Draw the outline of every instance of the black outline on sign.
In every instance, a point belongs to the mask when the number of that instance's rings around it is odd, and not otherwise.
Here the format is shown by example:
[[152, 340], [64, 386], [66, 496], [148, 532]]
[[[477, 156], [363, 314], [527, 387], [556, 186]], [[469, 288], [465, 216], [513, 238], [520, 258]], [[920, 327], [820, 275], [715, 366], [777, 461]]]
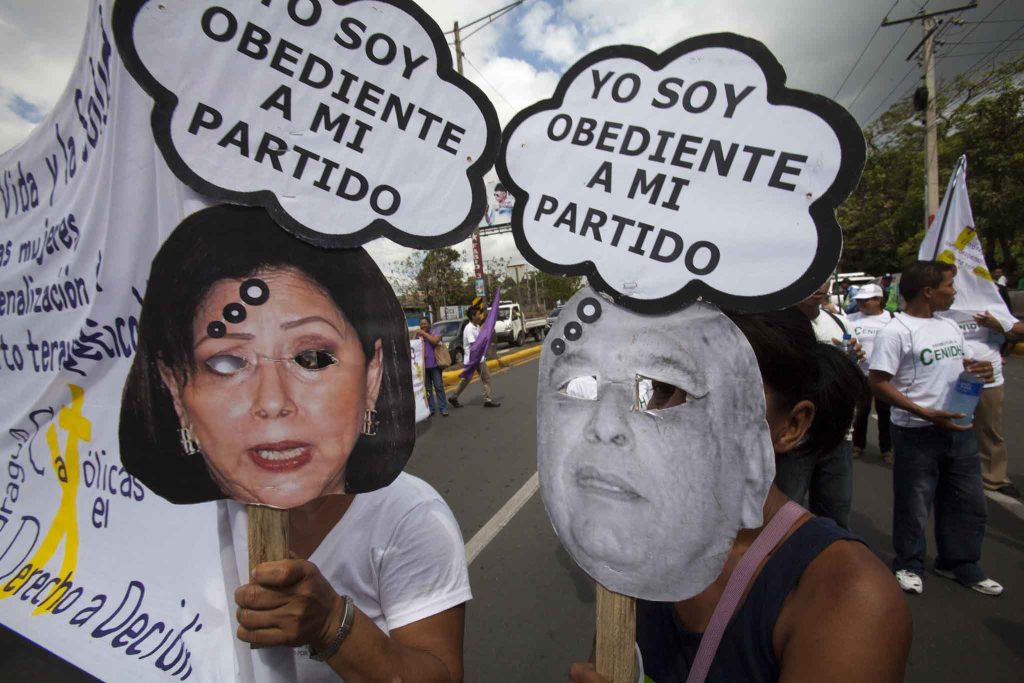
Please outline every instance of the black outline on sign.
[[[698, 299], [738, 311], [760, 311], [777, 310], [801, 301], [826, 281], [838, 263], [842, 248], [842, 231], [835, 217], [835, 209], [856, 187], [865, 162], [866, 150], [863, 135], [854, 118], [840, 105], [823, 95], [785, 88], [786, 74], [781, 65], [764, 44], [752, 39], [729, 32], [698, 36], [681, 42], [660, 54], [639, 46], [619, 45], [599, 49], [583, 57], [562, 76], [552, 97], [538, 102], [518, 112], [504, 129], [502, 144], [496, 167], [499, 178], [516, 199], [511, 224], [517, 248], [531, 264], [543, 271], [567, 275], [585, 275], [592, 287], [608, 295], [618, 304], [640, 313], [649, 314], [665, 313], [677, 310]], [[539, 256], [525, 239], [522, 217], [530, 197], [512, 178], [505, 163], [508, 143], [518, 126], [530, 117], [543, 111], [560, 109], [570, 84], [589, 67], [607, 59], [624, 58], [640, 62], [653, 71], [659, 71], [683, 55], [697, 50], [716, 47], [736, 50], [753, 59], [765, 74], [768, 104], [795, 106], [815, 114], [830, 126], [839, 140], [842, 156], [839, 171], [833, 183], [809, 208], [818, 236], [818, 248], [809, 268], [790, 285], [778, 291], [758, 296], [736, 296], [721, 292], [700, 281], [693, 280], [674, 293], [659, 299], [635, 299], [611, 287], [600, 275], [593, 262], [588, 260], [568, 265], [552, 263]]]
[[[133, 30], [135, 17], [145, 4], [159, 0], [116, 0], [112, 13], [112, 28], [117, 49], [127, 70], [155, 102], [151, 117], [151, 125], [156, 143], [168, 165], [177, 178], [197, 192], [219, 201], [265, 207], [279, 225], [301, 238], [318, 246], [333, 248], [357, 247], [379, 237], [384, 237], [403, 246], [419, 249], [434, 249], [455, 244], [467, 238], [478, 225], [487, 207], [488, 196], [483, 177], [496, 161], [500, 143], [501, 128], [493, 105], [480, 88], [454, 70], [447, 42], [440, 28], [429, 15], [411, 0], [372, 0], [393, 6], [411, 16], [425, 31], [433, 44], [437, 65], [437, 76], [466, 93], [481, 111], [487, 127], [486, 143], [480, 157], [466, 170], [472, 191], [472, 200], [467, 216], [459, 225], [440, 235], [424, 237], [402, 231], [383, 218], [376, 219], [358, 231], [343, 235], [333, 235], [320, 232], [297, 221], [281, 205], [276, 195], [270, 190], [239, 192], [216, 186], [190, 169], [173, 146], [170, 133], [171, 118], [178, 103], [177, 96], [157, 81], [144, 65], [135, 48]], [[323, 0], [324, 8], [332, 2], [341, 7], [366, 0]]]

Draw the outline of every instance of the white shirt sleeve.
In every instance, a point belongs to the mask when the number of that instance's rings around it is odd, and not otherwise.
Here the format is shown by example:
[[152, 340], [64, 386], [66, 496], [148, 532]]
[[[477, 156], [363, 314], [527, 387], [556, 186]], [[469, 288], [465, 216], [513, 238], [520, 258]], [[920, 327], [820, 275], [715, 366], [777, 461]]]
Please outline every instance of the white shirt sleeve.
[[869, 360], [869, 369], [884, 372], [895, 376], [900, 365], [904, 352], [902, 336], [894, 323], [889, 323], [876, 337], [871, 356]]
[[430, 499], [413, 507], [399, 522], [379, 564], [379, 587], [382, 609], [390, 631], [439, 613], [470, 600], [472, 596], [469, 582], [465, 551], [460, 530], [449, 508], [441, 499]]
[[473, 323], [469, 323], [464, 330], [463, 337], [463, 344], [467, 352], [474, 342], [475, 342], [479, 335], [480, 328]]

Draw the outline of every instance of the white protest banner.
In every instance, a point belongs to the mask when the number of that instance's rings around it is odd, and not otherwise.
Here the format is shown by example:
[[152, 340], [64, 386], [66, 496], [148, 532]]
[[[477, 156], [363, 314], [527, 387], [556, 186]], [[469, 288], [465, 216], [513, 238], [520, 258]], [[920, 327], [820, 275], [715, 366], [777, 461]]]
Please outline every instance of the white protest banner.
[[842, 240], [834, 209], [855, 187], [865, 160], [864, 141], [854, 118], [826, 97], [785, 88], [785, 72], [764, 45], [734, 34], [714, 34], [689, 39], [660, 54], [635, 46], [614, 46], [590, 53], [566, 72], [552, 97], [521, 111], [507, 126], [497, 167], [501, 180], [517, 199], [512, 222], [518, 248], [531, 263], [544, 271], [587, 276], [592, 286], [638, 312], [664, 312], [696, 298], [742, 310], [773, 310], [802, 300], [824, 282], [839, 260]]
[[117, 46], [130, 72], [154, 99], [153, 132], [169, 166], [182, 181], [210, 198], [266, 207], [278, 223], [311, 242], [327, 246], [357, 246], [382, 235], [409, 248], [434, 248], [454, 243], [468, 236], [487, 206], [483, 178], [495, 159], [500, 131], [494, 107], [474, 85], [455, 72], [443, 33], [425, 12], [409, 0], [357, 0], [348, 2], [220, 0], [216, 2], [185, 0], [117, 0], [113, 22]]
[[138, 341], [138, 315], [151, 256], [174, 224], [206, 204], [169, 173], [149, 133], [150, 101], [122, 67], [113, 43], [110, 25], [110, 0], [94, 2], [77, 64], [57, 105], [22, 144], [0, 155], [0, 412], [0, 623], [103, 680], [190, 681], [233, 681], [241, 676], [232, 623], [231, 585], [236, 583], [220, 566], [221, 535], [216, 504], [176, 507], [155, 496], [122, 468], [118, 452], [118, 414], [123, 383]]
[[[153, 257], [186, 219], [207, 211], [212, 201], [184, 185], [168, 167], [151, 133], [152, 100], [128, 73], [115, 46], [111, 23], [113, 0], [93, 0], [83, 45], [66, 89], [53, 110], [23, 143], [0, 156], [0, 407], [0, 623], [102, 680], [191, 681], [288, 680], [295, 652], [276, 648], [254, 651], [236, 637], [234, 590], [248, 579], [246, 546], [233, 539], [226, 503], [171, 504], [142, 484], [123, 464], [119, 441], [122, 393], [144, 329], [140, 316]], [[408, 353], [404, 322], [398, 319], [403, 353]], [[364, 253], [360, 259], [367, 269], [376, 270]], [[171, 273], [167, 285], [185, 285]], [[253, 211], [221, 205], [218, 211]], [[279, 235], [310, 248], [277, 228]], [[241, 321], [224, 314], [228, 325]]]
[[988, 311], [1008, 330], [1017, 321], [1001, 297], [988, 269], [981, 243], [976, 230], [966, 183], [967, 156], [961, 156], [949, 180], [946, 191], [937, 213], [938, 220], [934, 221], [926, 232], [917, 257], [922, 260], [937, 260], [954, 265], [958, 268], [953, 282], [957, 292], [952, 310], [976, 313]]
[[415, 421], [420, 422], [429, 418], [430, 414], [427, 399], [425, 381], [425, 372], [423, 344], [422, 339], [415, 339], [410, 342], [410, 353], [412, 365], [412, 378], [413, 394], [415, 402]]

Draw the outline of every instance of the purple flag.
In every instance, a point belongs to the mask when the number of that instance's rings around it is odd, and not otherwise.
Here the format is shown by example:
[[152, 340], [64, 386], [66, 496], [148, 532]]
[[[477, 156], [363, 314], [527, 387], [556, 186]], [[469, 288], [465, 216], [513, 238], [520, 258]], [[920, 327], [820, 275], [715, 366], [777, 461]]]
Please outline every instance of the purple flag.
[[488, 315], [484, 321], [477, 338], [473, 343], [468, 353], [468, 357], [460, 374], [460, 379], [468, 379], [483, 359], [494, 335], [494, 329], [500, 302], [500, 288], [496, 288], [495, 294]]

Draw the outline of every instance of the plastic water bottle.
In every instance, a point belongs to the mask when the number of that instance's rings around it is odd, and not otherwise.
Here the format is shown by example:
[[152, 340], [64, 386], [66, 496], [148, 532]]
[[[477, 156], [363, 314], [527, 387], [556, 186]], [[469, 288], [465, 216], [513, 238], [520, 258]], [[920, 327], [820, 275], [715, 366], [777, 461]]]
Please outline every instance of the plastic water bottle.
[[960, 374], [955, 382], [945, 409], [950, 412], [963, 413], [965, 417], [952, 420], [956, 424], [966, 426], [972, 424], [974, 411], [980, 399], [980, 395], [984, 385], [984, 381], [976, 375], [965, 370]]
[[852, 343], [852, 335], [848, 332], [844, 332], [840, 346], [842, 353], [855, 362], [858, 362], [858, 358]]

